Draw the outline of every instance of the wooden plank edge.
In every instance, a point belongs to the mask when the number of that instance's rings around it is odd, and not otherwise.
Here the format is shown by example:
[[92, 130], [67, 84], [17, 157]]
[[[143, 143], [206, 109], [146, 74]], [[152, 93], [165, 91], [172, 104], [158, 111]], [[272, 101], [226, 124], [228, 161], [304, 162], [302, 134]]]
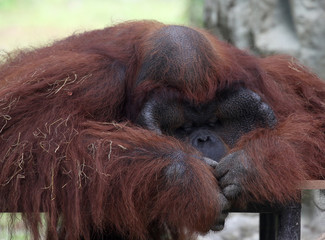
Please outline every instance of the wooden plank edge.
[[304, 181], [301, 181], [300, 186], [299, 184], [299, 189], [307, 189], [305, 190], [312, 189], [325, 189], [325, 180], [308, 180]]

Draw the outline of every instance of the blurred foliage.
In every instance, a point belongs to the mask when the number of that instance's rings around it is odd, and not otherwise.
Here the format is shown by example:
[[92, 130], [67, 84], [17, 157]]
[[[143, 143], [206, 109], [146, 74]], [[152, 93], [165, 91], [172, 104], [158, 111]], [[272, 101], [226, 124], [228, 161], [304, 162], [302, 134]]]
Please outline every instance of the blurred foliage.
[[[10, 215], [10, 214], [5, 213], [0, 215], [0, 240], [6, 240], [10, 239], [17, 240], [23, 240], [28, 239], [30, 238], [26, 238], [26, 233], [24, 224], [22, 220], [21, 219], [21, 215], [19, 214]], [[15, 227], [12, 229], [16, 232], [12, 232], [8, 229], [9, 225]]]
[[25, 25], [49, 25], [66, 27], [71, 26], [81, 26], [102, 27], [116, 21], [122, 21], [132, 19], [154, 19], [169, 22], [186, 22], [186, 15], [184, 12], [186, 1], [184, 0], [175, 1], [167, 0], [49, 0], [45, 1], [41, 0], [0, 0], [0, 12], [2, 16], [0, 20], [0, 26], [3, 25], [18, 23]]
[[[13, 214], [5, 213], [1, 213], [0, 216], [0, 240], [10, 240], [8, 239], [17, 240], [29, 240], [32, 238], [27, 233], [25, 224], [24, 223], [22, 219], [22, 217], [20, 213]], [[41, 239], [45, 239], [45, 214], [41, 214], [41, 218], [40, 231]]]
[[203, 11], [199, 2], [203, 3], [203, 0], [108, 0], [11, 0], [0, 0], [0, 50], [3, 49], [7, 51], [19, 47], [25, 47], [43, 44], [55, 39], [64, 37], [73, 33], [96, 28], [101, 28], [127, 20], [151, 19], [160, 21], [165, 23], [184, 24], [193, 23], [190, 19], [193, 15]]
[[189, 0], [188, 9], [188, 11], [189, 23], [196, 26], [203, 27], [204, 15], [203, 16], [204, 8], [204, 0]]

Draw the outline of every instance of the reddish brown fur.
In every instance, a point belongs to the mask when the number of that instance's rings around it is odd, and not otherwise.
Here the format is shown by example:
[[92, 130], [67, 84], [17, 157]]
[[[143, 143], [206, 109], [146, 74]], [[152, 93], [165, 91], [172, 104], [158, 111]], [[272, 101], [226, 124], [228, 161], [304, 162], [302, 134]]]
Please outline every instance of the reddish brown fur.
[[[275, 111], [279, 122], [275, 129], [258, 129], [243, 137], [234, 150], [241, 148], [246, 150], [257, 170], [244, 185], [247, 192], [251, 193], [255, 200], [286, 201], [296, 195], [295, 189], [300, 180], [314, 178], [325, 178], [324, 108], [325, 86], [318, 78], [293, 60], [282, 55], [263, 59], [257, 58], [221, 42], [206, 32], [199, 30], [205, 37], [211, 49], [202, 53], [209, 62], [202, 62], [199, 58], [193, 70], [198, 81], [186, 82], [185, 71], [176, 72], [174, 82], [146, 80], [136, 85], [136, 81], [144, 56], [152, 47], [151, 38], [165, 25], [154, 22], [130, 22], [107, 28], [69, 37], [50, 46], [32, 51], [25, 51], [10, 55], [0, 67], [0, 78], [2, 87], [0, 91], [0, 145], [2, 150], [0, 154], [0, 210], [23, 211], [35, 238], [38, 238], [39, 211], [46, 211], [50, 236], [54, 239], [58, 238], [56, 230], [60, 222], [67, 239], [76, 239], [80, 236], [89, 237], [90, 226], [100, 229], [107, 227], [135, 239], [147, 239], [152, 224], [162, 229], [165, 224], [175, 229], [180, 239], [195, 232], [205, 232], [212, 225], [219, 210], [216, 198], [218, 187], [209, 168], [196, 158], [198, 153], [190, 147], [170, 137], [157, 135], [150, 131], [135, 127], [130, 122], [151, 92], [156, 89], [172, 89], [194, 103], [210, 101], [216, 93], [226, 88], [240, 85], [256, 91]], [[183, 178], [164, 179], [164, 169], [177, 161], [187, 166]], [[209, 70], [203, 71], [200, 65], [209, 64]]]

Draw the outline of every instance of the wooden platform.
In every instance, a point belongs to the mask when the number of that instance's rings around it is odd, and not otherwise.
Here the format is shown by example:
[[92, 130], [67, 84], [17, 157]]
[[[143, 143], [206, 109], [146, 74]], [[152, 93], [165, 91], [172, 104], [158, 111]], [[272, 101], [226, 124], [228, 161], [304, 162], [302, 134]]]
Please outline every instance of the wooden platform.
[[325, 189], [325, 180], [309, 180], [307, 181], [302, 181], [300, 187], [298, 188], [303, 189]]

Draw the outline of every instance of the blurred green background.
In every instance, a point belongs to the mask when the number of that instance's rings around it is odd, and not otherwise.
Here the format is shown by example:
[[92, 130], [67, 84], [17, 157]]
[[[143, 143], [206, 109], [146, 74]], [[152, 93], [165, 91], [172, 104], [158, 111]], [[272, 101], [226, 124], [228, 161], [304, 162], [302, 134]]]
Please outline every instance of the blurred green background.
[[189, 24], [195, 14], [195, 18], [203, 13], [203, 1], [199, 0], [0, 0], [0, 50], [10, 51], [17, 48], [33, 46], [37, 46], [71, 34], [75, 32], [80, 32], [91, 29], [101, 28], [127, 20], [144, 19], [154, 19], [165, 23], [182, 24]]
[[[20, 48], [37, 47], [77, 32], [82, 32], [88, 30], [102, 28], [128, 20], [147, 19], [151, 19], [171, 24], [200, 25], [203, 14], [203, 0], [0, 0], [0, 51], [8, 52]], [[19, 214], [14, 215], [12, 220], [8, 214], [0, 214], [0, 240], [6, 240], [10, 238], [14, 240], [29, 239], [25, 230]], [[8, 230], [8, 224], [14, 225], [14, 230], [11, 234]]]

